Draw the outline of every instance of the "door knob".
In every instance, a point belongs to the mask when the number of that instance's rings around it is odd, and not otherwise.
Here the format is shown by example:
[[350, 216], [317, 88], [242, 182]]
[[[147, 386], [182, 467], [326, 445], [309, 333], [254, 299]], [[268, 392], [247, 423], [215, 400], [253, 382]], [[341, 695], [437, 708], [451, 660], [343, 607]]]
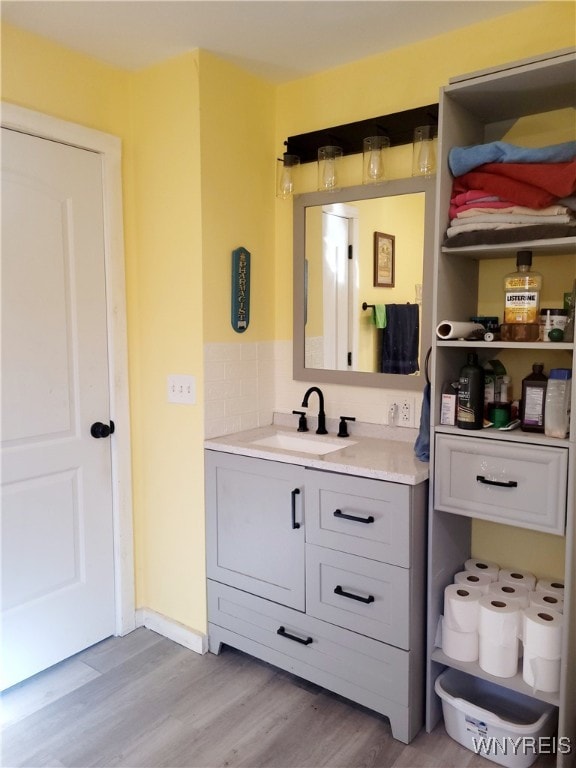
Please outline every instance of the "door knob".
[[101, 422], [97, 422], [93, 423], [90, 430], [91, 434], [94, 438], [105, 438], [114, 432], [115, 428], [113, 420], [112, 422], [111, 420], [110, 425], [105, 424]]

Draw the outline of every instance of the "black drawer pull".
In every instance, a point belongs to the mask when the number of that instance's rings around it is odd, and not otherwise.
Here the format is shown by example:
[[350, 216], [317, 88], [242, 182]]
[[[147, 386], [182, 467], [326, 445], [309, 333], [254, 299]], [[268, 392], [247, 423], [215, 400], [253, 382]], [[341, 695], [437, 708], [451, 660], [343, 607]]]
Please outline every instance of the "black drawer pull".
[[370, 595], [367, 597], [357, 595], [344, 591], [340, 585], [337, 585], [334, 591], [335, 594], [351, 599], [368, 604], [373, 603], [375, 599], [374, 596]]
[[510, 480], [508, 481], [500, 481], [490, 480], [481, 475], [477, 475], [476, 480], [481, 483], [484, 484], [501, 487], [512, 488], [517, 487], [518, 485], [517, 481]]
[[312, 643], [313, 639], [312, 637], [302, 638], [296, 636], [288, 633], [286, 631], [284, 626], [280, 626], [278, 630], [277, 629], [277, 634], [294, 641], [304, 645], [308, 645]]
[[369, 524], [374, 522], [374, 517], [370, 515], [366, 518], [356, 516], [343, 513], [340, 509], [336, 509], [333, 513], [334, 517], [350, 520], [357, 522]]
[[292, 529], [300, 529], [300, 523], [296, 522], [296, 498], [300, 493], [300, 488], [295, 488], [291, 493], [291, 511]]

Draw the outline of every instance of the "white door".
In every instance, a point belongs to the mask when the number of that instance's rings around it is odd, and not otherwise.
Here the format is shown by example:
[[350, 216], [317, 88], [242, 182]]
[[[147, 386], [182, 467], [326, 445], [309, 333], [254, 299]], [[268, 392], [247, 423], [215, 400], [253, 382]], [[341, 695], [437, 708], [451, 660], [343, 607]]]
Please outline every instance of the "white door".
[[114, 633], [115, 625], [112, 495], [110, 436], [97, 439], [90, 434], [93, 422], [109, 423], [109, 396], [103, 220], [102, 163], [99, 154], [2, 128], [2, 630], [1, 688], [8, 687]]

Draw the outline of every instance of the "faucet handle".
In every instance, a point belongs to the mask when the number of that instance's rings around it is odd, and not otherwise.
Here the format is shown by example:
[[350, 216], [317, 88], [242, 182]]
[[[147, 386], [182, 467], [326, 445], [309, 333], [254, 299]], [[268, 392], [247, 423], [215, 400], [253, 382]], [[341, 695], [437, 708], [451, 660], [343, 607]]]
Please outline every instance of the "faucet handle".
[[292, 413], [299, 416], [298, 428], [297, 431], [300, 432], [305, 432], [309, 431], [306, 418], [306, 412], [302, 411], [293, 410]]
[[340, 419], [339, 430], [337, 434], [338, 437], [349, 437], [347, 426], [347, 421], [356, 421], [355, 417], [351, 417], [341, 416]]

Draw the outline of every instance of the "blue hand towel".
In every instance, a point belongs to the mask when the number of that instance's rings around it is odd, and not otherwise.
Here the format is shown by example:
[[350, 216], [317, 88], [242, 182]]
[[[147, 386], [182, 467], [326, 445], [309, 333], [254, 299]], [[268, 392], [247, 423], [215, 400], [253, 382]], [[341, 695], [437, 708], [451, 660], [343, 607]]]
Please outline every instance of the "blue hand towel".
[[415, 442], [414, 449], [416, 457], [421, 461], [428, 462], [430, 457], [430, 403], [431, 391], [430, 383], [427, 383], [424, 388], [420, 422], [419, 433]]

